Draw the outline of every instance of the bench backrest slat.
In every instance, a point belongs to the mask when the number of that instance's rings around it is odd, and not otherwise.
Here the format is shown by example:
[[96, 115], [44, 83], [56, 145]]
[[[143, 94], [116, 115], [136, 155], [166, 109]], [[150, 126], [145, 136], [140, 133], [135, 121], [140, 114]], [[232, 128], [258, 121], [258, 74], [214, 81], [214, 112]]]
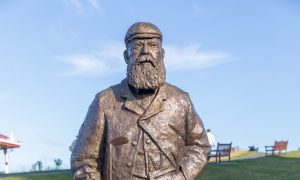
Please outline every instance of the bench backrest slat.
[[222, 144], [218, 143], [217, 147], [217, 151], [222, 155], [230, 155], [231, 147], [232, 143], [228, 144]]
[[286, 150], [287, 148], [288, 141], [275, 141], [274, 148], [274, 150], [278, 150], [276, 151], [281, 150]]

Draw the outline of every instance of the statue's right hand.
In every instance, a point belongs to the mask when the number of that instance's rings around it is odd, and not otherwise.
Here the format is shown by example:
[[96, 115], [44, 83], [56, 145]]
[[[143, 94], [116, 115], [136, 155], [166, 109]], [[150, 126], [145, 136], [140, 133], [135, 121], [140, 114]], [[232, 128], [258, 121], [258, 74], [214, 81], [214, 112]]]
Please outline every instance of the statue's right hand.
[[75, 180], [92, 180], [91, 175], [89, 172], [89, 167], [85, 166], [80, 168], [75, 172], [74, 179]]

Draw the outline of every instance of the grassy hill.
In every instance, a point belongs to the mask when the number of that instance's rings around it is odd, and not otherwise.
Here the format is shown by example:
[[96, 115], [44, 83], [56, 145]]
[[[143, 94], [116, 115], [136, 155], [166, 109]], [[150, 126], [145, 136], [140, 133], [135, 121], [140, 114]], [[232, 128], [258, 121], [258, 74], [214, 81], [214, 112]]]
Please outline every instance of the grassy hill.
[[73, 175], [72, 177], [70, 170], [59, 170], [57, 171], [51, 171], [33, 172], [24, 173], [8, 174], [9, 177], [3, 178], [0, 173], [0, 179], [7, 180], [71, 180], [73, 179]]
[[[254, 180], [296, 180], [300, 179], [300, 151], [293, 151], [295, 152], [290, 152], [286, 155], [278, 156], [271, 156], [254, 159], [240, 160], [233, 161], [220, 164], [211, 163], [207, 165], [203, 172], [197, 180]], [[72, 180], [73, 178], [69, 171], [64, 171], [63, 174], [54, 174], [40, 175], [36, 174], [24, 175], [17, 175], [13, 177], [3, 178], [5, 180], [68, 180]], [[244, 155], [248, 155], [248, 153], [244, 153]], [[240, 153], [238, 157], [242, 156]]]
[[284, 157], [274, 156], [266, 157], [254, 159], [242, 160], [233, 161], [228, 163], [218, 164], [209, 164], [205, 169], [198, 179], [209, 180], [241, 180], [239, 179], [246, 180], [279, 180], [296, 180], [300, 179], [300, 158]]

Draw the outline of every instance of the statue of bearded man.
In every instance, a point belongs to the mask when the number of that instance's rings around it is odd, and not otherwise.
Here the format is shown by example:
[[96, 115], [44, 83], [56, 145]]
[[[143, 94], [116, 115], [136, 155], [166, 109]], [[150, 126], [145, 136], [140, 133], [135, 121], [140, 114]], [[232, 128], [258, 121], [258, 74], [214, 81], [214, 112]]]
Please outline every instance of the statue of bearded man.
[[124, 52], [124, 58], [127, 65], [127, 78], [120, 83], [98, 93], [89, 108], [88, 112], [79, 132], [71, 157], [71, 166], [75, 179], [88, 179], [141, 180], [146, 179], [155, 180], [191, 180], [197, 177], [207, 162], [207, 156], [210, 151], [210, 146], [208, 142], [206, 133], [201, 120], [195, 111], [188, 94], [180, 89], [165, 82], [166, 76], [166, 70], [164, 64], [164, 50], [162, 46], [162, 33], [154, 24], [143, 22], [139, 22], [132, 25], [128, 30], [125, 37], [126, 50]]

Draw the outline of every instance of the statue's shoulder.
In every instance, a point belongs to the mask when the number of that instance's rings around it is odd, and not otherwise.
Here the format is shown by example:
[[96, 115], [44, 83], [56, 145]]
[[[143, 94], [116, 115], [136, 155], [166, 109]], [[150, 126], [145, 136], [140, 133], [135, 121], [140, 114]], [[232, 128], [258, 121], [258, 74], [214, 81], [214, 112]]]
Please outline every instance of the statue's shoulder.
[[187, 92], [176, 86], [168, 83], [165, 83], [165, 90], [167, 98], [169, 99], [171, 103], [178, 103], [178, 102], [184, 106], [187, 106], [192, 103], [191, 102], [189, 95]]
[[176, 86], [166, 82], [165, 85], [165, 91], [169, 92], [173, 93], [171, 92], [178, 94], [187, 95], [188, 93], [180, 88]]
[[176, 86], [166, 82], [164, 86], [165, 90], [169, 95], [181, 97], [187, 97], [189, 96], [187, 92]]
[[116, 84], [109, 87], [101, 91], [96, 94], [96, 98], [99, 98], [97, 99], [104, 101], [102, 100], [107, 100], [107, 99], [111, 100], [112, 98], [114, 99], [117, 92], [115, 91], [119, 91], [117, 90], [121, 89], [121, 83], [117, 84]]

